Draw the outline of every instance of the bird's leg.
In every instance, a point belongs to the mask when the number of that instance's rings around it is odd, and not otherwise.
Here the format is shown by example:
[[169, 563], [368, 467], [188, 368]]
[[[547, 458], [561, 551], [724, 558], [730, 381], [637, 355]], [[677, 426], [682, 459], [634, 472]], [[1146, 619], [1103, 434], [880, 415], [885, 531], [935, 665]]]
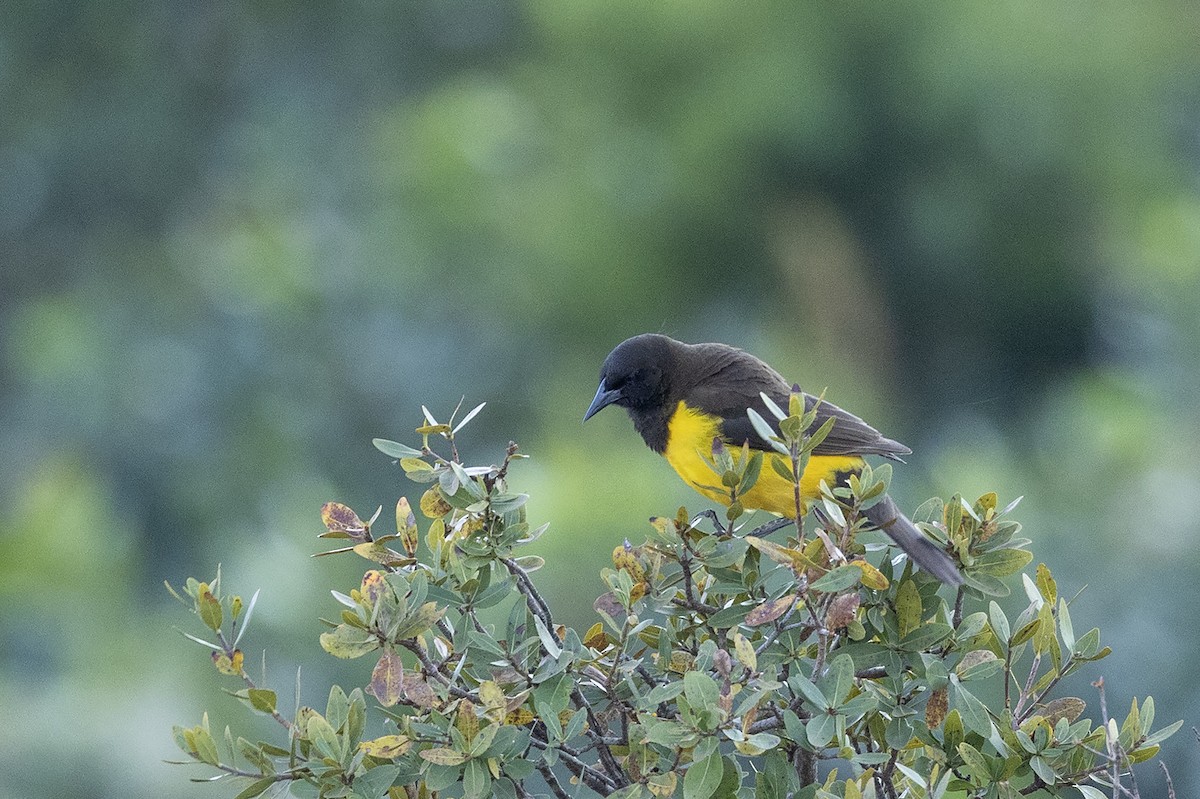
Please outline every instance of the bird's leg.
[[710, 508], [700, 512], [696, 516], [692, 518], [691, 524], [693, 527], [700, 518], [705, 518], [712, 522], [715, 528], [715, 532], [719, 535], [726, 535], [730, 531], [726, 529], [719, 516], [714, 509]]
[[761, 525], [753, 530], [749, 534], [757, 537], [762, 538], [788, 526], [794, 524], [795, 520], [789, 517], [780, 517], [771, 520]]

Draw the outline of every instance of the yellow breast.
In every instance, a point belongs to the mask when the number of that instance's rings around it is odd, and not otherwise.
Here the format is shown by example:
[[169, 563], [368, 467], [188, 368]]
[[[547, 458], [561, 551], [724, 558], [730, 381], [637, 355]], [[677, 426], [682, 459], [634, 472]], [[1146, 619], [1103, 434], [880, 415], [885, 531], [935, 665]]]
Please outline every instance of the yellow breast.
[[[668, 423], [668, 437], [664, 457], [686, 483], [712, 500], [728, 505], [731, 501], [728, 492], [721, 488], [720, 476], [715, 473], [705, 458], [711, 458], [713, 439], [720, 434], [719, 418], [688, 406], [681, 400]], [[794, 488], [792, 482], [783, 478], [768, 464], [764, 464], [757, 482], [740, 500], [745, 507], [790, 516], [795, 514]], [[817, 456], [811, 456], [801, 479], [801, 499], [804, 506], [819, 494], [819, 487], [822, 480], [834, 485], [838, 474], [860, 470], [864, 460], [857, 456]], [[740, 450], [736, 447], [730, 447], [735, 460], [740, 457]]]

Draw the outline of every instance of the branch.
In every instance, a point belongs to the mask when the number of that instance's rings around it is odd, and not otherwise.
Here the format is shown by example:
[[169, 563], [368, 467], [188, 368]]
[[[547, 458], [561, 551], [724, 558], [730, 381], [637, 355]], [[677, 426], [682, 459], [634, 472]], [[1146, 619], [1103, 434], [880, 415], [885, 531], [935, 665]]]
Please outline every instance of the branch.
[[445, 674], [444, 669], [440, 668], [431, 661], [425, 651], [411, 639], [397, 642], [416, 656], [426, 674], [444, 684], [451, 694], [458, 698], [472, 699], [471, 693], [459, 687], [449, 675]]
[[[562, 747], [554, 747], [559, 751], [559, 756], [571, 771], [593, 790], [605, 797], [617, 789], [617, 785], [605, 775], [592, 767], [584, 763], [577, 757], [568, 752]], [[547, 742], [534, 734], [531, 738], [531, 744], [542, 750], [551, 748]]]
[[594, 741], [601, 764], [612, 780], [622, 787], [628, 784], [624, 771], [616, 760], [604, 739], [601, 732], [602, 728], [591, 705], [578, 687], [574, 687], [571, 695], [577, 706], [584, 708], [587, 716], [589, 737]]
[[514, 577], [516, 579], [519, 591], [525, 596], [527, 605], [532, 613], [540, 619], [554, 642], [561, 645], [562, 641], [557, 635], [549, 608], [530, 579], [527, 572], [523, 569], [511, 558], [500, 558], [500, 560]]
[[718, 608], [699, 601], [695, 598], [693, 584], [693, 580], [691, 568], [691, 552], [685, 539], [684, 544], [685, 550], [679, 560], [683, 575], [684, 588], [686, 600], [682, 601], [677, 599], [673, 600], [674, 604], [697, 612], [701, 612], [709, 615], [718, 612]]
[[[222, 630], [216, 630], [218, 639], [224, 650], [224, 654], [232, 660], [236, 647], [229, 643]], [[270, 714], [274, 720], [286, 730], [290, 732], [293, 725], [276, 710], [272, 710]], [[242, 667], [240, 675], [244, 682], [250, 690], [257, 690], [256, 684]], [[264, 654], [264, 672], [265, 670], [265, 652]]]
[[[540, 759], [537, 765], [537, 769], [542, 775], [554, 795], [559, 799], [570, 799], [569, 795], [561, 785], [549, 764]], [[521, 782], [515, 780], [515, 784], [520, 788]]]

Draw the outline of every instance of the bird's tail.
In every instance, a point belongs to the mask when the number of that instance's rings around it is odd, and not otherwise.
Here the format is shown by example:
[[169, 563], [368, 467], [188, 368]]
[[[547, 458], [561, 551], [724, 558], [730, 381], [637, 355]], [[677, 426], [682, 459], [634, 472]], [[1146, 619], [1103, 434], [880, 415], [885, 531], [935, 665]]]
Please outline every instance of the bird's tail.
[[948, 554], [923, 535], [913, 522], [904, 515], [889, 496], [885, 496], [882, 500], [864, 511], [864, 515], [875, 525], [891, 537], [895, 542], [917, 565], [947, 585], [958, 586], [963, 583], [963, 577]]

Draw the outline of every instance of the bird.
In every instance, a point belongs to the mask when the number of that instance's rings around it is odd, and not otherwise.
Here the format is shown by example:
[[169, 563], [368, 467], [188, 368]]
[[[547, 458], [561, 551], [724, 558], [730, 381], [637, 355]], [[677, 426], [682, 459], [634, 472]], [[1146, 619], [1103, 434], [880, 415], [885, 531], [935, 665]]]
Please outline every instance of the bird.
[[[746, 351], [721, 343], [688, 344], [660, 334], [648, 333], [631, 337], [613, 348], [602, 364], [597, 391], [583, 418], [585, 422], [610, 404], [624, 408], [649, 449], [661, 454], [687, 484], [709, 498], [729, 506], [731, 498], [727, 491], [713, 486], [715, 475], [706, 456], [713, 452], [715, 438], [730, 447], [775, 452], [770, 443], [759, 435], [747, 412], [753, 408], [778, 431], [778, 423], [760, 395], [764, 394], [781, 408], [787, 408], [792, 387], [773, 367]], [[878, 456], [897, 461], [912, 451], [907, 446], [887, 437], [855, 415], [827, 401], [803, 393], [806, 412], [816, 406], [816, 418], [807, 432], [812, 433], [832, 416], [835, 420], [826, 438], [815, 446], [800, 479], [802, 511], [819, 495], [822, 480], [831, 486], [843, 484], [865, 466], [865, 456]], [[964, 579], [950, 556], [924, 535], [887, 495], [863, 512], [868, 521], [886, 533], [921, 568], [947, 585], [960, 586]], [[738, 499], [744, 507], [792, 517], [796, 513], [793, 481], [765, 467], [752, 487]]]

